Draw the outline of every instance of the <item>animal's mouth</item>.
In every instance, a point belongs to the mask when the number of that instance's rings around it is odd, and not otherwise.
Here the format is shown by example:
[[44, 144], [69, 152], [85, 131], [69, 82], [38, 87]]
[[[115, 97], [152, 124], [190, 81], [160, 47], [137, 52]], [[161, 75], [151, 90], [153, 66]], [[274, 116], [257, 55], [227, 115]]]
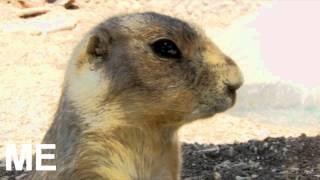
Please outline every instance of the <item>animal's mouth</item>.
[[215, 114], [224, 112], [234, 106], [236, 101], [236, 96], [237, 90], [231, 88], [225, 87], [227, 89], [224, 89], [224, 93], [217, 97], [211, 100], [206, 99], [194, 105], [193, 111], [188, 115], [184, 118], [188, 120], [202, 119], [209, 118], [215, 115]]
[[225, 95], [224, 97], [215, 99], [215, 103], [213, 104], [203, 102], [199, 103], [199, 104], [196, 109], [192, 112], [193, 116], [197, 116], [199, 118], [208, 118], [215, 115], [217, 113], [221, 113], [233, 107], [236, 101], [236, 91], [234, 90], [228, 90]]
[[230, 98], [231, 100], [231, 104], [230, 108], [233, 107], [236, 101], [236, 90], [228, 88], [227, 90], [227, 94]]
[[236, 93], [233, 93], [229, 94], [226, 98], [219, 101], [221, 103], [216, 104], [215, 106], [211, 108], [214, 113], [221, 113], [229, 109], [234, 106], [236, 99]]

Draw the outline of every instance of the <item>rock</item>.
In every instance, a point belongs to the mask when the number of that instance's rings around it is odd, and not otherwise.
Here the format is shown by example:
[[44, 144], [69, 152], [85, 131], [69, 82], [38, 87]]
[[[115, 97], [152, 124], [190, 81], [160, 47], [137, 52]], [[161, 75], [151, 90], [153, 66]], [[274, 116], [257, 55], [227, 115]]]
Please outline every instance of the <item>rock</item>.
[[21, 11], [18, 16], [22, 18], [28, 18], [33, 17], [44, 14], [50, 11], [50, 8], [46, 7], [37, 7], [33, 8], [29, 8], [21, 10]]
[[25, 173], [20, 175], [16, 177], [15, 176], [16, 180], [24, 180], [22, 179], [28, 175]]
[[238, 180], [248, 180], [252, 178], [248, 177], [236, 176], [235, 179]]
[[70, 17], [58, 17], [53, 19], [47, 20], [36, 20], [25, 22], [4, 24], [0, 25], [0, 29], [2, 32], [19, 33], [25, 33], [33, 35], [38, 35], [55, 32], [65, 30], [71, 30], [76, 27], [78, 21]]
[[218, 172], [214, 172], [213, 174], [214, 180], [221, 180], [222, 178], [220, 173]]
[[2, 176], [4, 177], [0, 177], [0, 180], [9, 180], [9, 177], [7, 176]]

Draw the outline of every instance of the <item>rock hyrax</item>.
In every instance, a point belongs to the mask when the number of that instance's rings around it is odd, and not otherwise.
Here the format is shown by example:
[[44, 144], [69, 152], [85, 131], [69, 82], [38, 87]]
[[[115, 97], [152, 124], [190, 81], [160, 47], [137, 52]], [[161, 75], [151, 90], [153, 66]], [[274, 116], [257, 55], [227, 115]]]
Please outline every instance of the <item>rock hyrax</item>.
[[235, 63], [227, 56], [199, 29], [185, 22], [175, 18], [151, 12], [130, 14], [113, 17], [103, 22], [90, 31], [76, 48], [69, 63], [66, 73], [63, 91], [55, 119], [44, 139], [43, 144], [56, 144], [56, 158], [54, 162], [47, 161], [43, 164], [55, 164], [58, 171], [48, 172], [36, 172], [32, 173], [32, 179], [39, 180], [50, 179], [57, 180], [98, 180], [102, 179], [119, 180], [179, 180], [180, 163], [179, 150], [179, 143], [177, 137], [177, 131], [182, 125], [197, 119], [210, 117], [229, 108], [235, 103], [236, 91], [243, 82], [241, 72]]

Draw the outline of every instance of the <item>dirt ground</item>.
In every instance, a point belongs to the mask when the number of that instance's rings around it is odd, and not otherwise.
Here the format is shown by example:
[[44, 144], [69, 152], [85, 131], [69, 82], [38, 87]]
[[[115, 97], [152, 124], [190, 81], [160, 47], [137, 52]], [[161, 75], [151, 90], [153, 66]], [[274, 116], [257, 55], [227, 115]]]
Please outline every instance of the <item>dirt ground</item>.
[[[129, 0], [125, 1], [105, 0], [91, 0], [77, 1], [78, 9], [68, 10], [60, 6], [49, 6], [49, 13], [36, 17], [24, 19], [18, 17], [22, 10], [4, 0], [0, 0], [0, 84], [0, 158], [2, 158], [5, 144], [40, 143], [43, 136], [49, 126], [59, 98], [64, 71], [69, 57], [74, 47], [91, 27], [106, 18], [116, 14], [146, 10], [159, 12], [179, 17], [195, 23], [202, 27], [207, 31], [212, 31], [217, 28], [223, 28], [235, 22], [242, 16], [252, 13], [260, 7], [270, 3], [266, 0], [201, 0], [197, 1], [189, 0], [164, 1], [148, 0]], [[181, 141], [184, 142], [184, 170], [182, 175], [184, 179], [240, 179], [308, 179], [319, 179], [319, 162], [320, 154], [315, 147], [320, 147], [319, 140], [316, 136], [319, 132], [319, 126], [307, 127], [292, 127], [259, 121], [255, 119], [235, 117], [225, 114], [187, 125], [180, 132]], [[247, 150], [252, 144], [258, 148], [265, 143], [271, 144], [279, 142], [279, 150], [263, 150], [260, 154]], [[10, 172], [4, 172], [4, 161], [0, 162], [0, 179], [14, 179], [17, 174]], [[287, 168], [293, 164], [297, 165], [300, 169], [291, 173]], [[206, 151], [216, 151], [216, 146], [220, 149], [216, 156], [206, 155]], [[68, 25], [64, 30], [54, 30], [60, 23]], [[275, 158], [283, 158], [272, 165], [271, 156]], [[289, 155], [297, 155], [298, 159], [286, 160]], [[281, 155], [283, 147], [288, 149], [286, 157]], [[223, 153], [231, 151], [232, 147], [236, 153], [229, 156]], [[306, 144], [307, 149], [297, 150], [302, 143]], [[284, 138], [262, 140], [268, 136]], [[253, 159], [259, 156], [266, 157], [267, 160]], [[302, 133], [313, 137], [297, 137]], [[280, 172], [288, 170], [287, 177]], [[312, 160], [305, 158], [314, 153]], [[239, 170], [244, 162], [244, 170]], [[272, 168], [276, 168], [274, 173]], [[259, 170], [260, 166], [264, 169]]]

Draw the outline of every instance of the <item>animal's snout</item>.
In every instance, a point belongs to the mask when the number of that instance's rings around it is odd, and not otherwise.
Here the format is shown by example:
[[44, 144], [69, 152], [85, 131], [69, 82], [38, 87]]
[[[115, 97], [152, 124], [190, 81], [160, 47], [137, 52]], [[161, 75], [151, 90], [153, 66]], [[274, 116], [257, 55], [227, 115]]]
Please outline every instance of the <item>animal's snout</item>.
[[229, 90], [234, 91], [240, 88], [242, 85], [244, 81], [243, 76], [238, 66], [237, 65], [231, 58], [227, 57], [225, 59], [228, 66], [225, 79], [224, 78], [224, 83], [227, 87]]
[[241, 82], [239, 81], [235, 82], [231, 81], [226, 81], [224, 82], [228, 89], [232, 91], [234, 91], [240, 88], [242, 84], [242, 80]]

